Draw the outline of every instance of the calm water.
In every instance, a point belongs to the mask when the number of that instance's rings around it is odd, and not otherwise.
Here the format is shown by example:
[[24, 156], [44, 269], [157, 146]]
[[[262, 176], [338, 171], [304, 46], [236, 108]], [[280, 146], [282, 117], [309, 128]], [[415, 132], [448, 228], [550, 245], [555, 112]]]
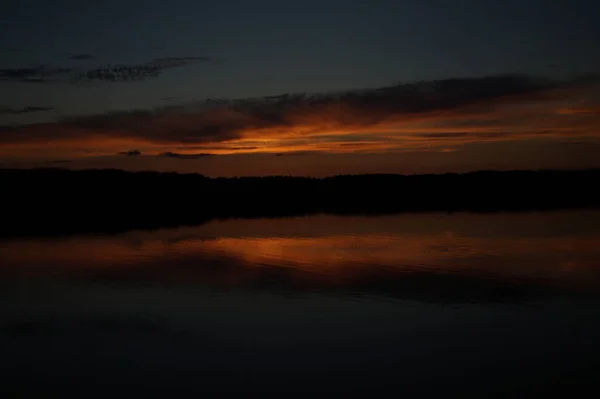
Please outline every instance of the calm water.
[[41, 392], [89, 396], [174, 397], [206, 393], [304, 393], [376, 396], [389, 395], [470, 397], [515, 396], [529, 397], [550, 392], [570, 394], [586, 388], [594, 390], [600, 366], [600, 212], [589, 211], [484, 215], [468, 214], [413, 214], [379, 217], [344, 217], [322, 216], [289, 219], [220, 221], [196, 227], [146, 232], [135, 231], [113, 236], [92, 235], [54, 239], [18, 239], [0, 242], [0, 393], [25, 396]]

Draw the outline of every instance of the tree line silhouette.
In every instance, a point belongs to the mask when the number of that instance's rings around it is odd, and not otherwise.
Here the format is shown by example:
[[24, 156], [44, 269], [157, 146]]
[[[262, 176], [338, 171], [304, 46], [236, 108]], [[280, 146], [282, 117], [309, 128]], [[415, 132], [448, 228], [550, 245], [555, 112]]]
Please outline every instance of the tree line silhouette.
[[90, 232], [108, 232], [198, 224], [217, 218], [278, 217], [324, 213], [333, 214], [377, 214], [430, 211], [454, 212], [461, 211], [481, 212], [526, 211], [573, 208], [600, 208], [600, 191], [594, 186], [600, 179], [600, 170], [481, 171], [462, 174], [442, 174], [400, 175], [390, 174], [344, 175], [322, 178], [279, 176], [259, 177], [210, 178], [203, 175], [153, 172], [130, 172], [112, 169], [76, 171], [56, 168], [39, 169], [0, 169], [0, 184], [2, 188], [3, 218], [0, 236], [47, 235]]

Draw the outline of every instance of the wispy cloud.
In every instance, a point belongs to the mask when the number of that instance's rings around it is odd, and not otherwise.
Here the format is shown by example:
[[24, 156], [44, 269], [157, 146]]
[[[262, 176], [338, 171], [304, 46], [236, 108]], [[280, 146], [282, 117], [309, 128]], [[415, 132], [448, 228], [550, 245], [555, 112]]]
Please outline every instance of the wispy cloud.
[[151, 63], [161, 67], [168, 68], [188, 65], [188, 64], [196, 62], [210, 62], [214, 60], [210, 57], [204, 56], [186, 56], [184, 57], [167, 57], [155, 58]]
[[198, 153], [186, 154], [170, 152], [165, 152], [160, 154], [159, 155], [159, 156], [167, 158], [172, 158], [190, 160], [199, 159], [213, 156], [216, 154], [206, 153]]
[[33, 83], [42, 83], [65, 80], [74, 72], [73, 68], [55, 68], [42, 65], [42, 66], [16, 68], [0, 68], [0, 81], [32, 82]]
[[85, 53], [82, 53], [78, 54], [70, 54], [68, 58], [72, 60], [85, 61], [92, 60], [96, 58], [96, 57], [90, 54]]
[[138, 150], [130, 150], [128, 151], [122, 151], [118, 153], [118, 155], [133, 156], [138, 156], [142, 155], [142, 152]]
[[[68, 118], [57, 122], [3, 128], [0, 142], [6, 146], [33, 146], [50, 143], [67, 148], [94, 148], [96, 153], [113, 154], [123, 147], [138, 148], [146, 154], [179, 157], [197, 158], [206, 153], [216, 154], [258, 152], [277, 154], [289, 152], [368, 152], [428, 149], [438, 151], [471, 142], [517, 140], [558, 137], [579, 137], [598, 134], [600, 123], [594, 118], [567, 117], [557, 112], [566, 97], [597, 88], [596, 78], [561, 80], [552, 80], [524, 75], [501, 75], [488, 77], [451, 79], [394, 85], [372, 89], [318, 94], [286, 94], [268, 97], [226, 100], [209, 100], [196, 104], [119, 112]], [[193, 57], [177, 57], [154, 60], [161, 68], [187, 61]]]
[[[0, 81], [7, 81], [37, 83], [64, 82], [75, 83], [89, 81], [137, 81], [160, 76], [164, 72], [169, 69], [205, 62], [213, 61], [210, 57], [198, 56], [188, 56], [186, 57], [167, 57], [154, 59], [148, 62], [136, 64], [118, 64], [92, 68], [70, 67], [51, 67], [43, 65], [33, 67], [5, 68], [0, 68]], [[69, 58], [73, 60], [92, 60], [94, 56], [87, 54], [73, 54]]]
[[50, 164], [62, 164], [71, 163], [74, 161], [70, 160], [52, 160], [47, 162]]
[[0, 115], [16, 115], [29, 113], [40, 112], [52, 111], [55, 109], [51, 107], [33, 106], [29, 106], [22, 108], [17, 108], [19, 109], [4, 107], [0, 106]]
[[276, 156], [298, 156], [315, 155], [319, 153], [318, 151], [289, 151], [285, 152], [277, 153], [273, 154]]
[[586, 141], [572, 141], [574, 142], [569, 142], [561, 143], [562, 145], [579, 146], [596, 146], [600, 144], [598, 142]]
[[596, 107], [576, 107], [562, 108], [556, 111], [558, 114], [565, 115], [585, 115], [600, 116], [600, 106]]

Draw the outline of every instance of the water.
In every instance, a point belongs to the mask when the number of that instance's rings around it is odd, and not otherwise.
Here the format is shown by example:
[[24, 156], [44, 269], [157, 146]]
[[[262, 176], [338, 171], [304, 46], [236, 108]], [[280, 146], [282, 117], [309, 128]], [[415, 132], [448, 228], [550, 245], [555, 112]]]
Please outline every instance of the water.
[[375, 217], [316, 216], [303, 218], [217, 221], [197, 227], [46, 239], [13, 239], [0, 242], [0, 391], [3, 397], [65, 395], [84, 397], [115, 395], [150, 397], [192, 396], [204, 393], [231, 394], [267, 393], [349, 397], [394, 395], [464, 397], [529, 397], [551, 393], [571, 394], [588, 389], [597, 390], [594, 383], [600, 366], [600, 213], [592, 210], [520, 214], [413, 214]]

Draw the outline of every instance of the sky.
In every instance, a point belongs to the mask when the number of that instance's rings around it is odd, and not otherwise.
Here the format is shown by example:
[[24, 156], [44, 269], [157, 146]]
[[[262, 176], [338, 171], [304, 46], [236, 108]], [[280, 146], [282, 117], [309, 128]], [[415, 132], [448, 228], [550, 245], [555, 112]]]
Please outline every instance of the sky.
[[113, 168], [197, 172], [212, 176], [271, 175], [275, 174], [320, 176], [353, 173], [437, 173], [487, 169], [519, 169], [600, 167], [600, 82], [596, 74], [600, 65], [599, 2], [592, 0], [461, 0], [376, 0], [351, 2], [334, 0], [291, 2], [274, 1], [130, 0], [91, 2], [74, 1], [8, 0], [3, 3], [0, 19], [0, 167]]

